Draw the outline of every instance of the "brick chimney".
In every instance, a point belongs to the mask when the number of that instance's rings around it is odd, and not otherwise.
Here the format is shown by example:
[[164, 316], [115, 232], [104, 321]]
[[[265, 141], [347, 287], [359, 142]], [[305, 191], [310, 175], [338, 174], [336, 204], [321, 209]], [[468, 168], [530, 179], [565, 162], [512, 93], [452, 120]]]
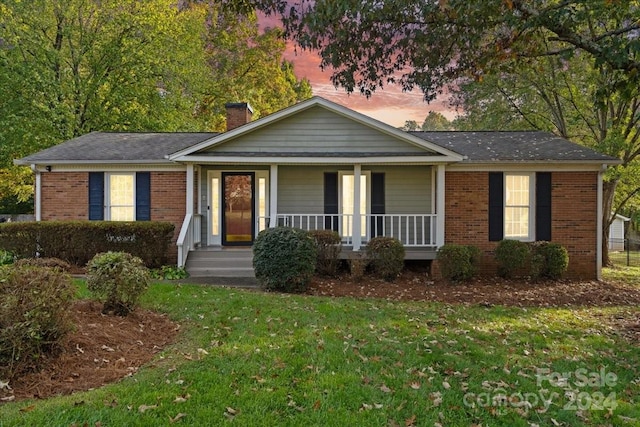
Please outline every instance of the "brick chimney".
[[245, 102], [241, 103], [225, 103], [226, 113], [226, 127], [227, 131], [234, 129], [250, 122], [252, 117], [253, 111], [252, 107], [248, 103]]

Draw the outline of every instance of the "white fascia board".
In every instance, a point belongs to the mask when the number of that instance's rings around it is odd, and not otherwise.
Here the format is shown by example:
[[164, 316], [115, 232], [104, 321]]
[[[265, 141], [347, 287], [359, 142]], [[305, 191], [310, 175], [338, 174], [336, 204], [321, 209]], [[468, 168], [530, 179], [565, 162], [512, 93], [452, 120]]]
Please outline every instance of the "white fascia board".
[[175, 159], [176, 162], [183, 162], [194, 163], [203, 165], [208, 164], [383, 164], [449, 164], [458, 160], [443, 156], [413, 156], [391, 157], [379, 156], [381, 157], [278, 157], [270, 156], [266, 157], [248, 156], [221, 156], [217, 157], [205, 156], [187, 156]]
[[515, 163], [503, 162], [479, 163], [456, 163], [448, 166], [447, 171], [465, 172], [500, 171], [533, 171], [538, 172], [551, 171], [601, 171], [610, 165], [601, 161], [591, 162], [577, 161], [573, 162], [563, 161], [548, 161], [544, 162], [519, 162]]
[[254, 131], [313, 107], [320, 106], [345, 117], [393, 137], [404, 141], [410, 144], [430, 151], [434, 151], [457, 161], [463, 160], [464, 156], [412, 135], [365, 115], [322, 98], [316, 96], [262, 118], [221, 134], [217, 136], [175, 153], [168, 155], [167, 159], [175, 161], [185, 156], [207, 148], [213, 147], [240, 136]]

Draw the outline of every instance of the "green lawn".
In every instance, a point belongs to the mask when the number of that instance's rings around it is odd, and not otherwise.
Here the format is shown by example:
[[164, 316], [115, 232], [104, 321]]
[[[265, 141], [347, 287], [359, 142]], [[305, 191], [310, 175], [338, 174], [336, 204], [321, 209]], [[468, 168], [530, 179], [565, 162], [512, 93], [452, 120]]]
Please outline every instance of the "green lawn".
[[[210, 287], [155, 284], [145, 299], [144, 306], [167, 312], [183, 326], [180, 340], [132, 377], [98, 390], [40, 401], [25, 401], [0, 405], [0, 426], [96, 426], [216, 425], [233, 424], [247, 426], [357, 426], [417, 425], [469, 426], [638, 425], [640, 421], [640, 352], [611, 328], [611, 318], [640, 312], [636, 307], [559, 309], [529, 309], [395, 302], [282, 295]], [[640, 270], [627, 274], [637, 279]], [[623, 274], [617, 269], [606, 274]]]

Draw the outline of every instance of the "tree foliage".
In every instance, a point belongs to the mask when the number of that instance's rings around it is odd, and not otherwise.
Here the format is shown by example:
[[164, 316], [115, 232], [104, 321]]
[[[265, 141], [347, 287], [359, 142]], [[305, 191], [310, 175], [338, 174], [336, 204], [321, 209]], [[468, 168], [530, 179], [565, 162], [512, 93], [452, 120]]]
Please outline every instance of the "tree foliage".
[[321, 67], [333, 69], [332, 82], [350, 91], [359, 90], [368, 96], [389, 82], [397, 82], [406, 90], [417, 88], [423, 91], [427, 100], [433, 100], [447, 83], [461, 77], [480, 78], [487, 71], [501, 67], [505, 60], [515, 57], [528, 58], [551, 56], [570, 56], [579, 50], [595, 60], [597, 65], [621, 72], [625, 77], [618, 83], [629, 88], [638, 84], [640, 78], [639, 45], [637, 35], [640, 26], [638, 5], [634, 2], [593, 0], [536, 1], [516, 0], [451, 0], [429, 1], [401, 0], [301, 0], [293, 4], [285, 0], [226, 0], [227, 4], [240, 11], [256, 7], [268, 13], [279, 14], [288, 36], [294, 38], [302, 48], [318, 50], [322, 58]]
[[0, 3], [0, 198], [26, 200], [31, 196], [32, 174], [12, 166], [12, 159], [24, 156], [77, 136], [93, 131], [201, 131], [224, 130], [224, 103], [230, 101], [249, 101], [260, 116], [311, 96], [309, 81], [297, 79], [290, 63], [281, 61], [285, 46], [279, 30], [259, 31], [254, 13], [244, 19], [223, 10], [217, 2], [158, 0], [104, 0], [99, 2], [80, 0], [8, 0]]

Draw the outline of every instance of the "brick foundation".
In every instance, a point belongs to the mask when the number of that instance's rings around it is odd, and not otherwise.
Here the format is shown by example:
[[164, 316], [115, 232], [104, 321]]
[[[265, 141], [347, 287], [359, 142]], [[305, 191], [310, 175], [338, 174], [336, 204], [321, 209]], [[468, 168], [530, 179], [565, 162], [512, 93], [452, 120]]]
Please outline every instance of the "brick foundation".
[[[569, 252], [569, 267], [566, 275], [568, 278], [595, 279], [597, 275], [597, 172], [552, 172], [552, 241], [563, 245]], [[488, 235], [488, 172], [446, 172], [446, 210], [445, 243], [470, 244], [477, 246], [482, 250], [481, 275], [495, 275], [498, 268], [492, 256], [498, 242], [490, 242]]]

